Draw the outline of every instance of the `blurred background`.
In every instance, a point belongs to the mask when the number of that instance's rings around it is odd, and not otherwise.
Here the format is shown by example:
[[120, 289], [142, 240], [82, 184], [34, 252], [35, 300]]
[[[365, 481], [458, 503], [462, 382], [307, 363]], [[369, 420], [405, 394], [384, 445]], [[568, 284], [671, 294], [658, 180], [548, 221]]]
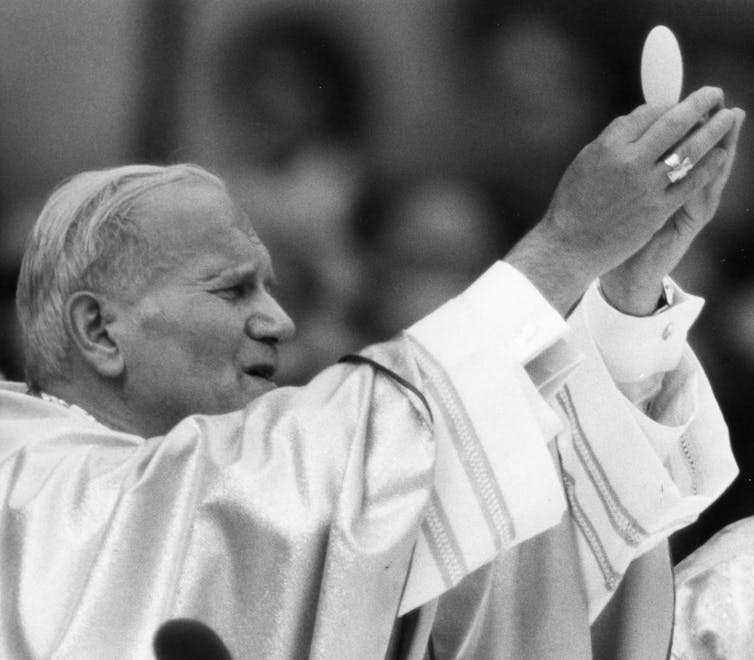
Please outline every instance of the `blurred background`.
[[[13, 296], [25, 237], [51, 187], [78, 171], [132, 162], [196, 162], [223, 176], [272, 251], [281, 285], [280, 298], [298, 324], [297, 338], [283, 351], [283, 383], [301, 383], [345, 353], [390, 336], [465, 287], [540, 218], [566, 164], [611, 118], [641, 103], [639, 64], [644, 37], [654, 24], [666, 24], [677, 33], [685, 58], [685, 93], [707, 83], [725, 88], [728, 104], [754, 111], [754, 7], [749, 0], [562, 0], [520, 2], [477, 0], [224, 0], [0, 0], [0, 369], [11, 379], [22, 380]], [[745, 128], [736, 166], [719, 214], [675, 273], [682, 285], [708, 299], [693, 336], [729, 423], [742, 476], [699, 522], [672, 539], [678, 560], [728, 522], [754, 513], [754, 387], [754, 231], [752, 227], [754, 130]]]

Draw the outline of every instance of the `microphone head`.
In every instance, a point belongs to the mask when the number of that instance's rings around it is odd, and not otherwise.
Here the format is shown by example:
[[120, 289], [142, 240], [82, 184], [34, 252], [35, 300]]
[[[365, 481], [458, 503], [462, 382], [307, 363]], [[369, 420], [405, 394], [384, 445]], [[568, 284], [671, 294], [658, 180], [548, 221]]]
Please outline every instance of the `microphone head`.
[[232, 660], [230, 652], [218, 635], [208, 626], [200, 621], [189, 619], [174, 619], [166, 622], [157, 630], [153, 642], [153, 647], [157, 660]]

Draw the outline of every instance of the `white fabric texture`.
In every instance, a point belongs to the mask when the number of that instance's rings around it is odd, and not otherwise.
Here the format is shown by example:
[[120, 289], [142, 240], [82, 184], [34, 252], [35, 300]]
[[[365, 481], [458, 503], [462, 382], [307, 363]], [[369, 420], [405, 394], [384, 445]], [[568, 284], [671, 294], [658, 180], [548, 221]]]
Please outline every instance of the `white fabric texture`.
[[[398, 376], [360, 365], [335, 365], [301, 388], [279, 388], [226, 415], [188, 417], [162, 437], [146, 439], [105, 428], [79, 410], [27, 395], [23, 386], [0, 384], [0, 536], [3, 546], [0, 586], [0, 656], [17, 658], [148, 657], [155, 629], [167, 619], [189, 617], [208, 623], [239, 657], [292, 658], [384, 658], [399, 615], [446, 593], [478, 567], [539, 547], [551, 558], [567, 558], [572, 574], [567, 595], [552, 581], [550, 595], [565, 599], [584, 594], [591, 621], [606, 603], [630, 561], [696, 515], [735, 475], [724, 425], [701, 369], [685, 347], [678, 363], [645, 366], [648, 380], [660, 373], [661, 390], [639, 410], [617, 387], [601, 355], [613, 330], [594, 320], [588, 296], [566, 324], [523, 275], [500, 262], [465, 292], [392, 341], [365, 349], [363, 355]], [[520, 589], [538, 593], [536, 563], [521, 578]], [[562, 608], [554, 608], [551, 619], [562, 623]], [[676, 306], [657, 317], [672, 320]]]
[[[439, 446], [435, 476], [435, 497], [418, 540], [399, 613], [406, 612], [438, 596], [501, 551], [556, 526], [568, 506], [580, 540], [581, 565], [591, 621], [596, 618], [619, 583], [630, 561], [691, 521], [731, 482], [737, 471], [729, 447], [727, 431], [700, 368], [689, 351], [682, 359], [687, 331], [701, 308], [701, 300], [678, 292], [674, 305], [659, 315], [642, 318], [630, 317], [610, 308], [593, 284], [569, 320], [571, 331], [528, 280], [509, 265], [499, 261], [468, 290], [410, 328], [408, 334], [440, 364], [442, 373], [428, 374], [427, 380], [450, 411], [455, 407], [445, 381], [452, 383], [458, 398], [457, 409], [469, 413], [447, 437], [462, 437], [454, 447]], [[612, 371], [629, 380], [637, 399], [667, 380], [673, 396], [646, 414], [619, 390]], [[527, 363], [547, 375], [538, 394]], [[675, 325], [675, 335], [662, 338], [668, 323]], [[553, 461], [550, 443], [557, 436], [557, 461]], [[480, 463], [488, 464], [490, 469], [473, 468]]]
[[737, 660], [750, 657], [754, 648], [754, 518], [748, 517], [727, 526], [678, 564], [675, 570], [676, 594], [676, 611], [672, 655], [673, 660], [695, 660], [699, 658], [713, 658], [723, 660]]

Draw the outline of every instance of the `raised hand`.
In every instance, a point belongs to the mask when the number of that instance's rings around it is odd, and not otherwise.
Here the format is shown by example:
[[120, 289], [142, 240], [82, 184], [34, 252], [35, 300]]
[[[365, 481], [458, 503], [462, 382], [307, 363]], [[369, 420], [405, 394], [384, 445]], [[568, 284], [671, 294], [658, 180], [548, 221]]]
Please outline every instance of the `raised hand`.
[[[591, 280], [615, 268], [640, 250], [670, 218], [685, 205], [688, 213], [700, 213], [692, 199], [717, 178], [730, 158], [723, 140], [732, 130], [739, 116], [738, 111], [722, 109], [723, 95], [719, 88], [706, 87], [695, 92], [677, 105], [665, 110], [643, 105], [626, 116], [617, 118], [597, 138], [579, 153], [564, 174], [543, 220], [506, 256], [506, 260], [523, 272], [561, 312], [565, 312], [581, 294]], [[688, 157], [695, 166], [686, 177], [673, 184], [667, 176], [669, 168], [663, 160], [672, 149], [683, 158]], [[701, 122], [707, 115], [717, 109], [710, 120]]]
[[735, 109], [735, 123], [718, 146], [726, 151], [727, 157], [715, 177], [691, 196], [652, 237], [649, 242], [634, 255], [601, 278], [601, 286], [604, 294], [611, 304], [625, 313], [636, 315], [647, 315], [654, 312], [662, 290], [662, 279], [675, 268], [699, 233], [712, 219], [718, 208], [723, 190], [728, 180], [736, 154], [738, 140], [745, 113], [739, 109]]

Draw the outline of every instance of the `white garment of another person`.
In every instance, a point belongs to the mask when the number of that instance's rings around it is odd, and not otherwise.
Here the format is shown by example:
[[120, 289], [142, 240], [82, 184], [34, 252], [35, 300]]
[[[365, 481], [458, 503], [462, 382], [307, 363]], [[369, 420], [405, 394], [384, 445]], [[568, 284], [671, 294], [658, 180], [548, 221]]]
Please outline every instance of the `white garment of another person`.
[[672, 658], [679, 660], [713, 659], [718, 660], [743, 660], [754, 656], [754, 517], [748, 517], [727, 526], [678, 564], [675, 571], [677, 596]]

